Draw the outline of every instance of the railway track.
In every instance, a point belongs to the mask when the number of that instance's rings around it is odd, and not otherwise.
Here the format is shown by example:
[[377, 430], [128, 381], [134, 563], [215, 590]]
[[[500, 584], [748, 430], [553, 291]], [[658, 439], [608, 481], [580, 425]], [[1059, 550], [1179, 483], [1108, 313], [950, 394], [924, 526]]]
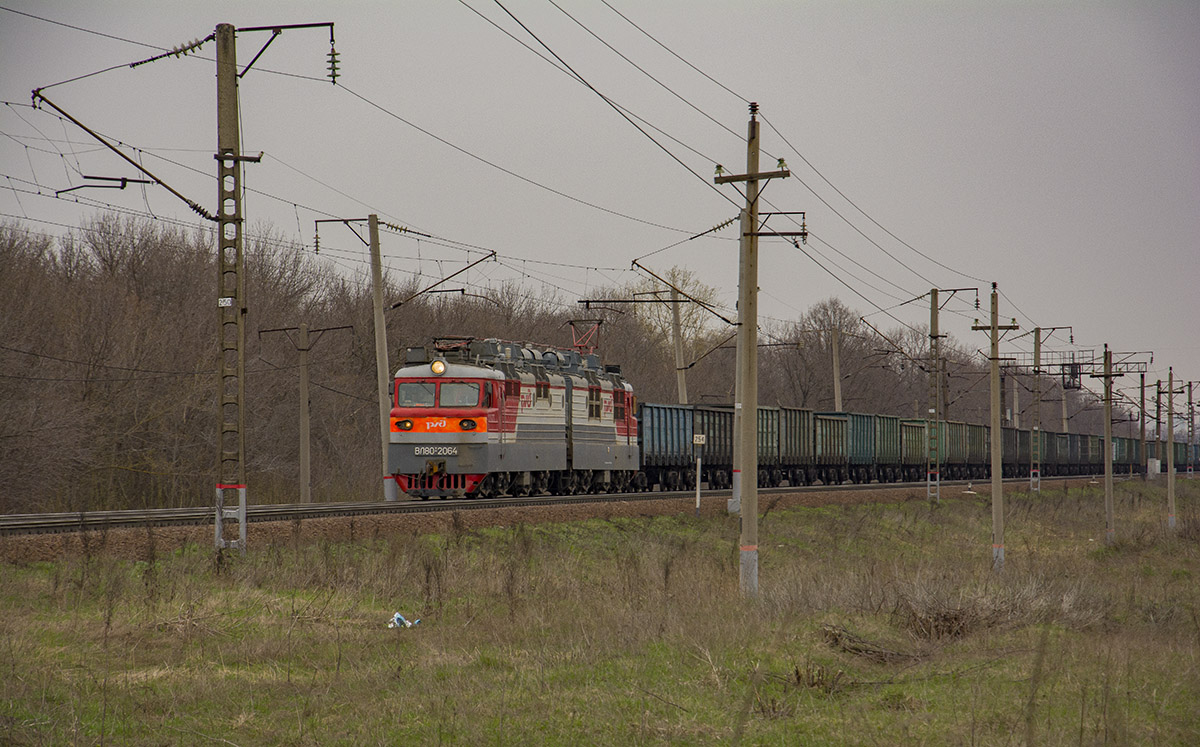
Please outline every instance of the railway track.
[[[526, 507], [594, 503], [666, 500], [694, 497], [693, 491], [682, 491], [486, 499], [449, 499], [420, 501], [250, 505], [247, 509], [247, 522], [289, 521], [362, 515], [426, 513], [512, 507]], [[0, 515], [0, 535], [103, 531], [108, 529], [156, 526], [179, 526], [212, 524], [214, 513], [213, 507]], [[862, 491], [903, 488], [924, 489], [925, 483], [871, 483], [828, 486], [811, 486], [759, 488], [759, 495], [845, 491]], [[1093, 480], [1092, 476], [1043, 477], [1045, 483]], [[730, 498], [731, 490], [703, 490], [704, 498]], [[965, 488], [974, 481], [948, 481], [941, 484], [944, 489]], [[1006, 485], [1028, 485], [1028, 478], [1011, 478], [1004, 481]], [[990, 482], [979, 481], [980, 487], [988, 487]]]

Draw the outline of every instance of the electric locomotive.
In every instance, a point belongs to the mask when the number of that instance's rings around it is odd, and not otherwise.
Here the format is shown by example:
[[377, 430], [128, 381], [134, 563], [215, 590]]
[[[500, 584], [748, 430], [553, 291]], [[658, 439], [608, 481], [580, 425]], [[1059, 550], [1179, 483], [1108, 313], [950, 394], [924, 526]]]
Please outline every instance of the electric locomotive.
[[622, 379], [618, 366], [602, 366], [597, 356], [573, 350], [535, 347], [494, 339], [438, 338], [432, 347], [408, 348], [404, 366], [395, 373], [387, 469], [402, 491], [413, 497], [486, 497], [548, 493], [622, 492], [640, 486], [636, 409], [632, 386]]

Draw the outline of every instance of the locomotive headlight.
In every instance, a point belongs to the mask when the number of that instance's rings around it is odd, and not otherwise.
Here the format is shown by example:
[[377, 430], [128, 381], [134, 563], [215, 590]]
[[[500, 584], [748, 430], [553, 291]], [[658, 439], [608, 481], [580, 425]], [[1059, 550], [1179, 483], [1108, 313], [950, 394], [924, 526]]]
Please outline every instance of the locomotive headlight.
[[475, 421], [471, 419], [465, 419], [460, 422], [460, 426], [463, 430], [467, 431], [474, 430], [477, 425]]
[[444, 373], [446, 369], [446, 363], [442, 360], [434, 360], [431, 364], [431, 369], [432, 373], [436, 375], [440, 375]]
[[406, 431], [412, 430], [414, 424], [412, 420], [408, 419], [400, 420], [397, 424], [400, 429]]

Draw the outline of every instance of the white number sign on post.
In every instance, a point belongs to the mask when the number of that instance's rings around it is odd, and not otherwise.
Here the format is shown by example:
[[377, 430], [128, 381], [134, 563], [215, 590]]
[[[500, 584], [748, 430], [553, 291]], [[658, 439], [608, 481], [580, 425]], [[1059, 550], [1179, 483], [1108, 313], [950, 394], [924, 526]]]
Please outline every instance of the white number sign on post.
[[695, 448], [696, 458], [696, 470], [695, 475], [696, 495], [695, 516], [699, 519], [700, 511], [700, 487], [702, 471], [701, 470], [701, 451], [706, 442], [706, 434], [694, 434], [693, 439], [693, 444]]

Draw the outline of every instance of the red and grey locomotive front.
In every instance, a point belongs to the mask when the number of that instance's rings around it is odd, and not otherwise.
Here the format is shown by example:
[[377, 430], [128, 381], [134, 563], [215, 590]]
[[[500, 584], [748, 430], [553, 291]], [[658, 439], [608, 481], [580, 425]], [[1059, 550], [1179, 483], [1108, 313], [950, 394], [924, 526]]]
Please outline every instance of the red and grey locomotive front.
[[577, 351], [535, 350], [519, 344], [492, 340], [464, 340], [433, 348], [409, 348], [405, 366], [396, 373], [387, 469], [402, 491], [413, 497], [522, 495], [547, 492], [559, 493], [592, 492], [625, 489], [638, 473], [637, 431], [632, 390], [614, 367], [602, 367], [594, 356], [582, 356]]
[[[388, 454], [389, 472], [395, 476], [400, 490], [419, 497], [434, 495], [462, 495], [474, 491], [493, 467], [490, 463], [489, 426], [496, 423], [498, 391], [503, 385], [504, 373], [488, 368], [451, 361], [440, 357], [407, 365], [395, 375], [394, 405], [390, 415], [391, 435]], [[425, 357], [410, 353], [410, 360]]]

